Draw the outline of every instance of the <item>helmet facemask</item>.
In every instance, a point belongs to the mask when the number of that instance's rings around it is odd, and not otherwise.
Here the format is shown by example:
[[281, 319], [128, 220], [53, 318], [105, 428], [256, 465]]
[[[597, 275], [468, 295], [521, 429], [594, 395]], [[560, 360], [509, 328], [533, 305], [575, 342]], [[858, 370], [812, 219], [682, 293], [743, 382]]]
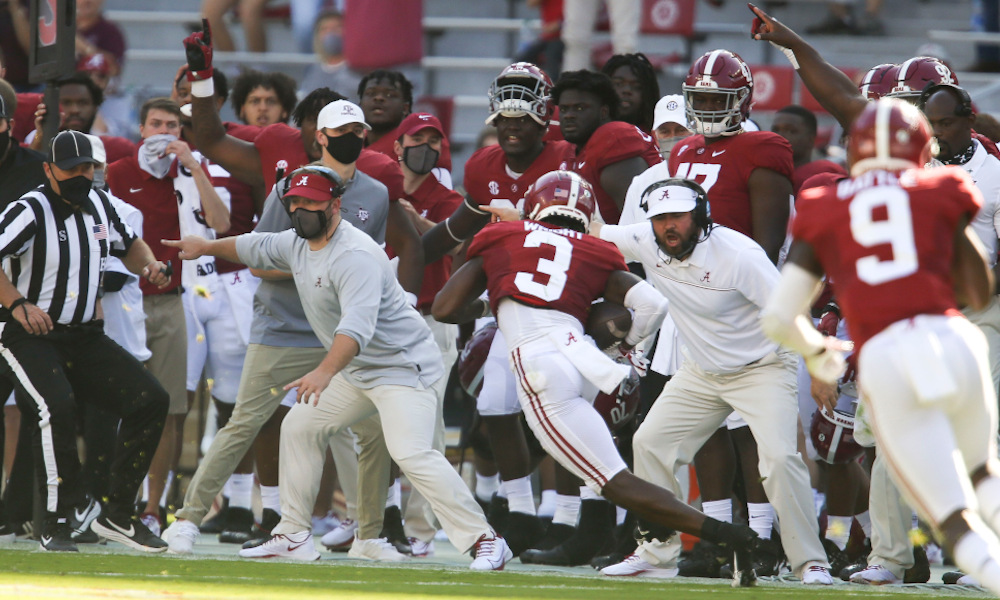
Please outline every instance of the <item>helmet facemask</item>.
[[[695, 133], [710, 137], [735, 135], [742, 130], [743, 114], [743, 106], [750, 96], [751, 89], [747, 87], [732, 89], [713, 88], [684, 85], [683, 90], [685, 98], [685, 109], [689, 126]], [[720, 94], [726, 96], [726, 108], [722, 110], [698, 110], [694, 108], [694, 102], [692, 97], [693, 93], [703, 93]]]

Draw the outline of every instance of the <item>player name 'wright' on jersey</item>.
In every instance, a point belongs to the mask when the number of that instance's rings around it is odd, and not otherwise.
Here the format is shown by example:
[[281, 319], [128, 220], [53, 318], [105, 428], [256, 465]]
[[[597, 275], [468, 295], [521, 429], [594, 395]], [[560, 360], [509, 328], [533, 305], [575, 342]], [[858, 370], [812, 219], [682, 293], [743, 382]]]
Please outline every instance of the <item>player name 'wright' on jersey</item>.
[[559, 235], [576, 239], [582, 239], [584, 234], [574, 230], [565, 228], [561, 229], [553, 229], [543, 224], [532, 221], [523, 221], [525, 231], [531, 231], [542, 230]]

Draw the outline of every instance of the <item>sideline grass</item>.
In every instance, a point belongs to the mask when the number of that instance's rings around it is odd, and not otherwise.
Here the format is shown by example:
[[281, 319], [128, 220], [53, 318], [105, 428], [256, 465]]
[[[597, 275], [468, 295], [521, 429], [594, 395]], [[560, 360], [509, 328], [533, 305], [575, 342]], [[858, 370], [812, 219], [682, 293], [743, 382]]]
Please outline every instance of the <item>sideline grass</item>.
[[202, 557], [191, 558], [110, 554], [61, 554], [0, 550], [0, 598], [52, 598], [61, 600], [101, 598], [196, 599], [327, 599], [398, 600], [508, 598], [523, 600], [642, 600], [648, 598], [679, 600], [707, 600], [709, 596], [761, 600], [813, 600], [820, 596], [828, 598], [904, 598], [913, 600], [960, 596], [986, 597], [969, 589], [939, 590], [865, 588], [840, 585], [824, 589], [804, 588], [797, 584], [765, 583], [755, 589], [732, 589], [723, 582], [708, 583], [689, 580], [654, 581], [641, 579], [617, 580], [543, 572], [474, 573], [464, 569], [406, 565], [389, 567], [325, 562], [306, 564], [274, 562], [265, 563]]

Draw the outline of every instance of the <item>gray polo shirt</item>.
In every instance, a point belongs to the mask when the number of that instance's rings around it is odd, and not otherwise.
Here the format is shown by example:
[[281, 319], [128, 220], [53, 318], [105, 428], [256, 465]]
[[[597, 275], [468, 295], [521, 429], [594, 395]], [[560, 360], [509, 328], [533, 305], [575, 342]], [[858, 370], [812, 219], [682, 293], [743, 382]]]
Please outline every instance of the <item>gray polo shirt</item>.
[[359, 344], [360, 352], [342, 372], [349, 381], [360, 388], [368, 389], [378, 385], [429, 386], [444, 375], [443, 361], [430, 329], [420, 314], [409, 305], [384, 250], [368, 236], [346, 221], [342, 221], [323, 250], [309, 250], [308, 242], [291, 230], [278, 233], [252, 233], [237, 237], [237, 250], [241, 261], [254, 268], [275, 269], [291, 272], [308, 321], [325, 348], [329, 349], [336, 334], [348, 335]]
[[[250, 343], [282, 347], [321, 347], [307, 320], [294, 284], [291, 280], [262, 280], [255, 294], [253, 305], [254, 315], [251, 325]], [[388, 190], [382, 183], [357, 170], [354, 177], [348, 182], [342, 199], [341, 216], [368, 235], [380, 245], [384, 244], [388, 207]], [[283, 182], [278, 182], [266, 199], [263, 211], [255, 232], [279, 232], [288, 230], [292, 227], [290, 218], [278, 196], [277, 189], [284, 189]]]

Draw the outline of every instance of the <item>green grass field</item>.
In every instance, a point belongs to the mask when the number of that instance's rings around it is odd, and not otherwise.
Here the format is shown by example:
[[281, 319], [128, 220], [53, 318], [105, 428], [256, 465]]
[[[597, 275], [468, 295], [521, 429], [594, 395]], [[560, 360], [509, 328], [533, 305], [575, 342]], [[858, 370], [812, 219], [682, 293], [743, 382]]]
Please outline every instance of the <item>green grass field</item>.
[[474, 573], [459, 565], [411, 562], [393, 566], [374, 566], [350, 560], [324, 560], [317, 563], [255, 562], [225, 557], [198, 555], [193, 557], [153, 556], [113, 553], [51, 554], [24, 547], [18, 550], [0, 550], [0, 599], [48, 598], [70, 600], [99, 598], [234, 599], [299, 599], [322, 598], [379, 600], [386, 599], [418, 600], [440, 598], [456, 600], [486, 598], [612, 600], [622, 599], [703, 600], [718, 598], [801, 600], [819, 598], [900, 598], [990, 597], [981, 591], [959, 586], [896, 586], [873, 588], [840, 584], [827, 589], [805, 588], [793, 581], [763, 581], [754, 589], [733, 589], [723, 581], [685, 579], [661, 581], [639, 579], [613, 580], [601, 577], [593, 570], [578, 568], [579, 574], [540, 568], [510, 570], [500, 573]]

